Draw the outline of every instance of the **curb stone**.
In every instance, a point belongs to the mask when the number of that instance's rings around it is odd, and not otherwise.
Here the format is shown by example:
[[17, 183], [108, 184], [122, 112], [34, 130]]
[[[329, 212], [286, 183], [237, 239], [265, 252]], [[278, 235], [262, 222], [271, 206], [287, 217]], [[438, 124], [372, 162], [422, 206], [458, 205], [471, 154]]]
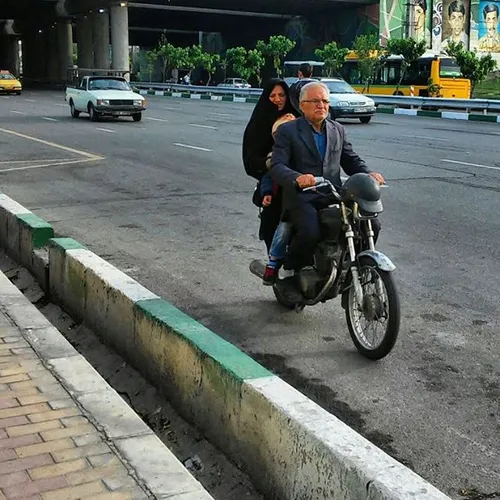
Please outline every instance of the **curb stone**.
[[[389, 114], [411, 116], [457, 120], [495, 123], [500, 123], [500, 115], [487, 115], [474, 113], [470, 113], [447, 111], [425, 111], [413, 109], [399, 108], [391, 108], [377, 106], [377, 114]], [[246, 97], [241, 97], [225, 95], [209, 95], [189, 93], [144, 90], [140, 90], [140, 95], [150, 95], [168, 97], [178, 97], [192, 99], [230, 102], [245, 103], [254, 103], [258, 102], [258, 98]]]
[[[185, 419], [195, 424], [215, 444], [250, 474], [254, 482], [268, 497], [286, 500], [326, 500], [332, 498], [344, 500], [451, 500], [447, 496], [422, 478], [375, 446], [338, 419], [228, 342], [153, 293], [71, 238], [51, 238], [48, 243], [48, 283], [51, 294], [69, 313], [82, 320], [111, 345], [135, 368], [161, 390]], [[113, 391], [95, 389], [94, 375], [85, 379], [85, 394], [75, 387], [83, 378], [76, 363], [70, 363], [64, 358], [57, 358], [51, 362], [55, 370], [68, 380], [68, 388], [79, 402], [97, 416], [107, 408], [114, 412], [118, 402], [108, 401]], [[0, 213], [0, 236], [5, 217], [10, 216], [14, 222], [9, 226], [14, 233], [23, 222], [13, 212], [17, 209], [22, 214], [29, 212], [5, 197]], [[127, 419], [126, 426], [138, 440], [146, 430]], [[112, 424], [105, 430], [119, 438], [121, 432]], [[11, 251], [9, 232], [0, 241]], [[14, 209], [10, 212], [6, 209], [8, 203]]]

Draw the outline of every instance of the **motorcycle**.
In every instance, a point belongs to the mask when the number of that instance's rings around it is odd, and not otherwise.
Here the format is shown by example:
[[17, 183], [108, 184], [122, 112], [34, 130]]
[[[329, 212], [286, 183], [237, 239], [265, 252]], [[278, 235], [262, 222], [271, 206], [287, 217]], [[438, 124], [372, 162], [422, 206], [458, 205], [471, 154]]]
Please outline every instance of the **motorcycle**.
[[[344, 310], [350, 335], [355, 346], [362, 355], [371, 360], [381, 359], [390, 353], [398, 338], [400, 323], [400, 301], [393, 273], [395, 266], [387, 256], [376, 250], [372, 222], [383, 210], [380, 186], [372, 177], [364, 173], [358, 173], [348, 178], [342, 186], [335, 186], [328, 180], [322, 177], [316, 177], [316, 185], [302, 190], [326, 191], [328, 207], [318, 210], [321, 235], [314, 257], [314, 265], [298, 277], [279, 277], [272, 288], [278, 303], [299, 313], [307, 306], [313, 306], [341, 296], [341, 303]], [[254, 260], [250, 265], [250, 272], [263, 279], [265, 264], [259, 260]], [[303, 297], [299, 301], [290, 299], [287, 290], [294, 278], [294, 285]], [[383, 330], [378, 341], [373, 340], [378, 326]]]

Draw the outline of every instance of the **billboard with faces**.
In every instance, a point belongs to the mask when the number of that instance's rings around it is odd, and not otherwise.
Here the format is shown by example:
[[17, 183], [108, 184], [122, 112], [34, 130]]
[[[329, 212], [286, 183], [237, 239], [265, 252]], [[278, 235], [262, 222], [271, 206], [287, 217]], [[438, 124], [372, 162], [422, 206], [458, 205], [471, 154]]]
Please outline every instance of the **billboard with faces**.
[[431, 33], [430, 29], [431, 21], [431, 0], [414, 0], [411, 5], [409, 14], [410, 32], [410, 36], [418, 41], [425, 40], [428, 48], [431, 48]]
[[470, 30], [470, 0], [439, 0], [434, 2], [433, 11], [433, 19], [432, 48], [434, 52], [444, 53], [449, 43], [453, 42], [462, 44], [464, 48], [468, 50], [470, 46], [469, 36]]

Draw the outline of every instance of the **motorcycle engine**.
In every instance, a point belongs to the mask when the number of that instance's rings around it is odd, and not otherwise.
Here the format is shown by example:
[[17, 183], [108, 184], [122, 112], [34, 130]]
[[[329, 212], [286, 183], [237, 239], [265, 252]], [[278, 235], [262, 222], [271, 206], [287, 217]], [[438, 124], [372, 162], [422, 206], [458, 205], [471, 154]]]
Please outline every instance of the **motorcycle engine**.
[[299, 286], [301, 292], [306, 299], [314, 299], [320, 292], [326, 281], [325, 277], [319, 273], [317, 269], [310, 267], [312, 268], [306, 268], [301, 270], [298, 278]]

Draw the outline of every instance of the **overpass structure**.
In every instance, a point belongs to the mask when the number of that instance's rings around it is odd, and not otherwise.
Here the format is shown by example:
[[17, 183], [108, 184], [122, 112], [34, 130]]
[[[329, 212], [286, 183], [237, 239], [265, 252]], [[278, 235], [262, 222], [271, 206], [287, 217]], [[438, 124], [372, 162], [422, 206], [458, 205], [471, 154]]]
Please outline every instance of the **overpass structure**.
[[355, 7], [372, 3], [377, 0], [349, 0], [349, 4], [342, 0], [254, 0], [250, 3], [239, 0], [17, 0], [0, 3], [0, 69], [9, 69], [18, 75], [21, 65], [19, 46], [22, 39], [22, 72], [25, 79], [45, 79], [53, 82], [66, 80], [68, 69], [74, 66], [74, 42], [77, 46], [77, 64], [79, 68], [107, 68], [125, 71], [129, 70], [129, 45], [150, 47], [156, 44], [161, 32], [165, 33], [170, 41], [183, 45], [198, 43], [202, 37], [223, 33], [228, 45], [245, 45], [259, 37], [283, 32], [285, 27], [305, 17], [325, 20], [325, 14], [335, 23], [336, 12], [348, 5]]

